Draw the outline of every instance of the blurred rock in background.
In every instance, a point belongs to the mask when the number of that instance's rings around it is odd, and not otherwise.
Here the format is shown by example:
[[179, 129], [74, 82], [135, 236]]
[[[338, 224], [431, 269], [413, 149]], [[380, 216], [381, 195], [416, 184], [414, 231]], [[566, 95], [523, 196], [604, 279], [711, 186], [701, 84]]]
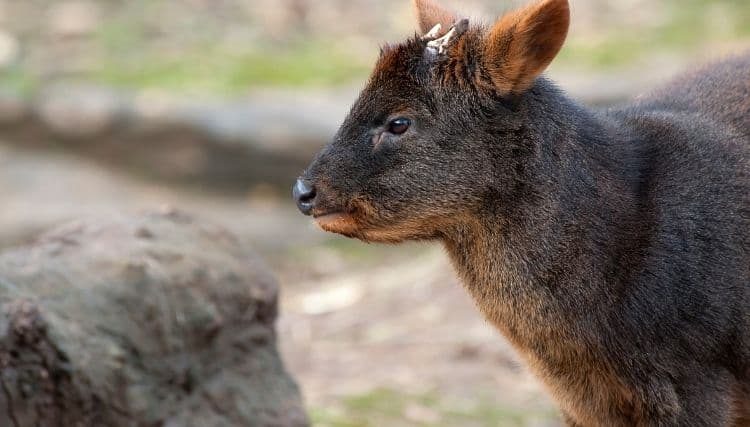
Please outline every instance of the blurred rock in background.
[[79, 221], [46, 234], [31, 245], [0, 255], [0, 419], [8, 426], [114, 426], [151, 425], [208, 427], [215, 426], [302, 427], [308, 424], [297, 386], [287, 374], [276, 350], [277, 283], [254, 253], [223, 228], [196, 221], [177, 211], [98, 221]]

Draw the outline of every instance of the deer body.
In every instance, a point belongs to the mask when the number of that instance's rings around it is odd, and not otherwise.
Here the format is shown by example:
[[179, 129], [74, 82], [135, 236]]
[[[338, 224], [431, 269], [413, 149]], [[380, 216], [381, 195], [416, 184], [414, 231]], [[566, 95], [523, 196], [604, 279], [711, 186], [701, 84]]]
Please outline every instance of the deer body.
[[[750, 259], [748, 255], [750, 148], [750, 101], [728, 107], [726, 95], [736, 89], [729, 85], [722, 91], [709, 84], [701, 94], [733, 112], [746, 111], [738, 120], [678, 103], [665, 110], [665, 98], [641, 101], [640, 105], [594, 115], [571, 103], [553, 114], [566, 117], [565, 124], [551, 129], [529, 130], [549, 142], [546, 163], [549, 174], [539, 178], [539, 196], [522, 209], [528, 216], [504, 225], [491, 203], [479, 221], [446, 231], [443, 241], [461, 279], [485, 316], [510, 340], [556, 398], [565, 413], [582, 425], [727, 425], [750, 408], [746, 390], [750, 382]], [[700, 77], [707, 78], [724, 67], [750, 71], [750, 59], [740, 59], [708, 69]], [[692, 80], [685, 82], [694, 92], [700, 83]], [[561, 163], [575, 167], [554, 167]]]
[[368, 241], [436, 240], [443, 243], [461, 280], [483, 314], [507, 337], [554, 397], [570, 426], [737, 426], [750, 422], [750, 54], [722, 62], [681, 78], [661, 90], [622, 108], [593, 112], [572, 101], [547, 80], [538, 76], [559, 50], [567, 30], [568, 10], [565, 0], [547, 0], [501, 18], [492, 29], [469, 28], [452, 13], [427, 0], [417, 0], [421, 29], [431, 37], [385, 49], [373, 77], [331, 145], [320, 153], [294, 191], [301, 209], [312, 214], [324, 229]]

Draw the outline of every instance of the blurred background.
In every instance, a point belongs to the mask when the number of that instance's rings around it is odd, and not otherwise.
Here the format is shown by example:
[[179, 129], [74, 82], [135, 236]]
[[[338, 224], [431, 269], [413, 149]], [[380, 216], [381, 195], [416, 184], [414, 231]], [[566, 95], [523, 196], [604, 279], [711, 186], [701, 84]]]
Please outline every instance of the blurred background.
[[[170, 205], [225, 226], [252, 245], [267, 259], [282, 286], [279, 340], [283, 358], [302, 389], [314, 426], [559, 426], [553, 405], [507, 344], [478, 314], [455, 278], [441, 249], [430, 245], [370, 246], [319, 232], [295, 210], [288, 194], [292, 181], [335, 130], [365, 80], [381, 45], [410, 36], [416, 28], [409, 0], [0, 0], [0, 250], [21, 244], [48, 227], [75, 218], [135, 212]], [[572, 0], [573, 22], [568, 43], [548, 74], [572, 95], [590, 104], [612, 104], [649, 89], [686, 66], [750, 48], [750, 3], [746, 0]], [[472, 16], [493, 17], [523, 2], [506, 0], [443, 0], [445, 4]]]

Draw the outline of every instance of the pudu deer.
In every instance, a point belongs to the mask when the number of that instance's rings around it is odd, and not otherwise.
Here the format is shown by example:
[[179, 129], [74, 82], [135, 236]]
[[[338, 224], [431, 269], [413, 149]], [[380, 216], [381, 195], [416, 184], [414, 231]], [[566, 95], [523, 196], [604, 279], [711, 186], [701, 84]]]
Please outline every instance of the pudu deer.
[[293, 191], [298, 207], [325, 230], [370, 242], [437, 241], [443, 243], [461, 280], [483, 314], [510, 341], [553, 396], [569, 426], [737, 426], [750, 421], [750, 55], [746, 54], [679, 77], [668, 85], [621, 108], [596, 111], [573, 101], [541, 74], [556, 56], [568, 33], [570, 14], [567, 0], [543, 0], [502, 17], [489, 27], [474, 23], [429, 0], [415, 0], [421, 35], [384, 48], [368, 83], [330, 144], [324, 148], [295, 184]]

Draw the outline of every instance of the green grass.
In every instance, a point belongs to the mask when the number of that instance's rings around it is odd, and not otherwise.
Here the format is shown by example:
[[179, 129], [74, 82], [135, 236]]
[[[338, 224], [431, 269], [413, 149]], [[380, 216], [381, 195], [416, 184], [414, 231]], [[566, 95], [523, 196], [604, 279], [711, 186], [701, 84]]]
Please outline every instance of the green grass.
[[341, 44], [328, 40], [291, 40], [286, 42], [266, 43], [249, 46], [228, 46], [218, 45], [208, 36], [166, 48], [149, 44], [145, 35], [148, 31], [140, 27], [136, 19], [122, 19], [111, 22], [101, 28], [96, 37], [99, 55], [90, 77], [96, 81], [117, 86], [139, 89], [157, 88], [166, 90], [216, 93], [226, 95], [255, 87], [276, 86], [298, 87], [303, 86], [327, 86], [346, 83], [365, 75], [371, 65], [369, 58], [354, 57]]
[[5, 70], [0, 70], [0, 90], [7, 91], [23, 95], [31, 95], [37, 86], [37, 82], [31, 73], [26, 72], [18, 66], [13, 66]]
[[[209, 28], [197, 28], [185, 39], [165, 41], [153, 36], [154, 28], [149, 28], [144, 17], [149, 15], [156, 6], [156, 2], [139, 0], [140, 5], [106, 21], [95, 33], [88, 63], [95, 64], [79, 78], [97, 83], [132, 89], [157, 89], [169, 91], [230, 96], [256, 87], [300, 87], [344, 85], [362, 81], [368, 74], [377, 53], [376, 41], [367, 50], [353, 39], [332, 40], [315, 33], [304, 36], [292, 36], [283, 41], [257, 41], [246, 45], [226, 45], [219, 42], [221, 31]], [[641, 19], [636, 27], [629, 20], [610, 17], [594, 29], [578, 30], [574, 19], [571, 35], [555, 64], [564, 67], [573, 67], [584, 72], [611, 69], [638, 63], [641, 59], [662, 55], [688, 56], [701, 50], [705, 51], [715, 46], [738, 41], [750, 43], [750, 0], [660, 0], [648, 14], [654, 17], [651, 22]], [[16, 67], [0, 71], [0, 88], [10, 88], [25, 93], [32, 91], [37, 84], [33, 71]]]
[[[99, 28], [94, 37], [94, 68], [87, 77], [99, 83], [135, 89], [160, 89], [171, 91], [192, 92], [230, 95], [255, 87], [274, 87], [327, 86], [347, 83], [366, 74], [371, 65], [372, 57], [351, 55], [352, 50], [340, 41], [306, 37], [291, 37], [285, 41], [225, 44], [220, 42], [219, 31], [209, 28], [198, 28], [183, 40], [163, 40], [153, 37], [141, 14], [149, 13], [136, 9], [111, 19]], [[142, 2], [144, 7], [157, 8], [154, 2]]]
[[665, 20], [656, 25], [633, 28], [623, 24], [610, 26], [605, 33], [595, 37], [576, 36], [575, 28], [561, 53], [557, 61], [564, 65], [572, 65], [580, 68], [597, 69], [610, 69], [633, 63], [642, 58], [652, 55], [668, 54], [688, 55], [704, 47], [740, 40], [750, 41], [750, 3], [745, 0], [666, 0], [664, 7]]
[[[319, 39], [305, 39], [270, 42], [248, 47], [235, 46], [230, 49], [212, 44], [208, 36], [172, 50], [158, 49], [149, 45], [145, 29], [139, 27], [136, 18], [111, 22], [98, 33], [101, 57], [96, 61], [98, 65], [90, 77], [97, 82], [135, 89], [156, 88], [173, 91], [232, 94], [254, 87], [299, 87], [339, 85], [361, 80], [367, 75], [377, 49], [374, 45], [370, 56], [358, 54], [360, 50], [348, 47], [340, 41]], [[600, 28], [593, 34], [578, 35], [574, 29], [557, 63], [586, 70], [609, 69], [636, 63], [640, 58], [666, 53], [685, 56], [702, 47], [739, 39], [750, 40], [750, 3], [745, 0], [665, 0], [662, 21], [634, 28], [618, 21], [607, 28]]]
[[208, 49], [197, 49], [193, 52], [158, 57], [149, 55], [138, 58], [109, 57], [102, 60], [92, 76], [94, 80], [118, 86], [134, 88], [157, 88], [169, 90], [194, 90], [228, 94], [254, 87], [271, 86], [322, 86], [346, 83], [366, 74], [368, 66], [342, 54], [332, 51], [321, 43], [296, 46], [281, 52], [260, 49], [238, 53], [212, 51]]
[[435, 427], [462, 426], [491, 427], [505, 427], [524, 426], [543, 421], [557, 420], [557, 414], [548, 412], [538, 413], [524, 413], [514, 409], [499, 407], [488, 398], [481, 399], [477, 402], [459, 402], [443, 399], [433, 393], [415, 394], [407, 394], [391, 389], [379, 389], [366, 394], [345, 398], [338, 407], [326, 408], [312, 408], [311, 413], [313, 427], [364, 427], [389, 426], [397, 427], [406, 426]]

